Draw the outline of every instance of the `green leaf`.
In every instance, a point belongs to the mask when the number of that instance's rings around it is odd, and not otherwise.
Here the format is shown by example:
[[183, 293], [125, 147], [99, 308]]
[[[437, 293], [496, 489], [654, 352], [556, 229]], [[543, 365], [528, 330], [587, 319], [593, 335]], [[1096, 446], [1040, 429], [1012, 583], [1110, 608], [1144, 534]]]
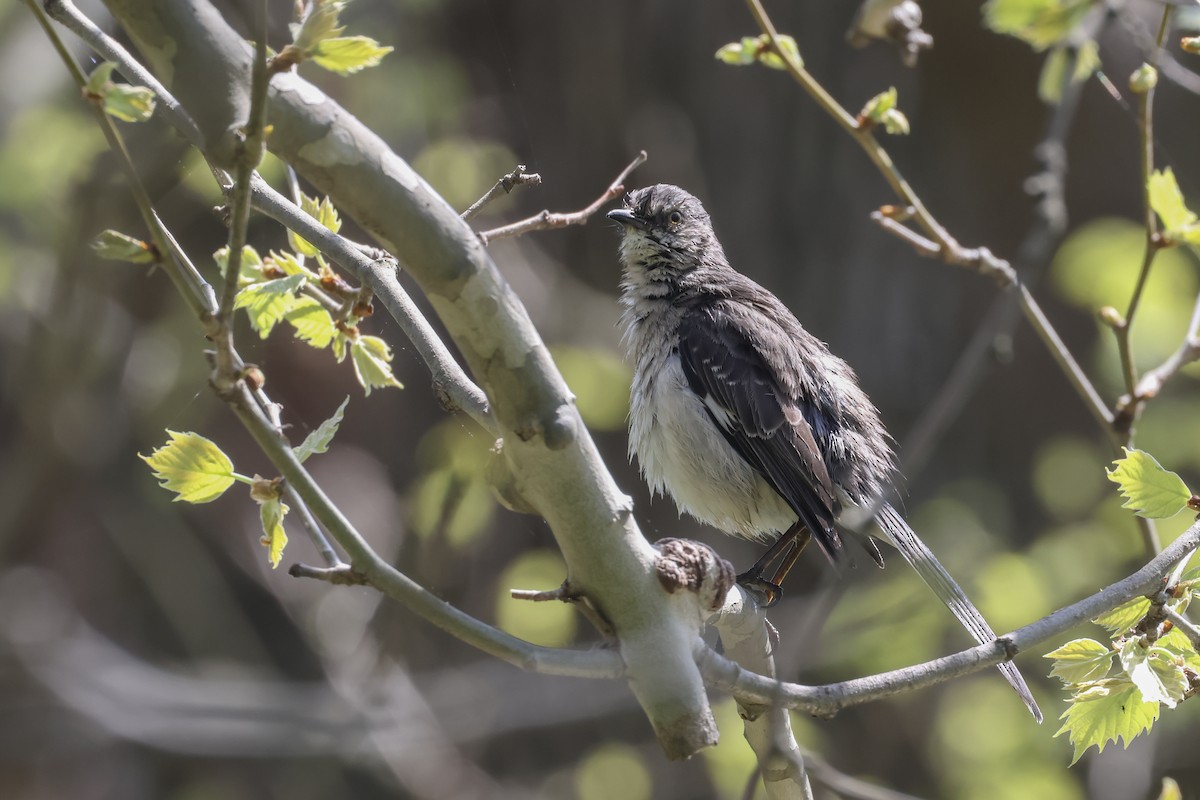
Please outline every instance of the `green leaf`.
[[282, 500], [277, 497], [260, 503], [260, 516], [263, 532], [261, 542], [268, 550], [268, 559], [273, 569], [277, 568], [281, 560], [283, 551], [288, 541], [283, 525], [283, 520], [290, 509]]
[[338, 26], [339, 16], [345, 5], [344, 0], [314, 0], [307, 14], [299, 25], [290, 26], [295, 46], [308, 54], [322, 41], [339, 35], [345, 29]]
[[391, 46], [382, 46], [374, 39], [364, 36], [328, 38], [321, 41], [311, 53], [311, 59], [321, 67], [344, 76], [355, 73], [363, 69], [378, 65], [384, 56], [393, 51]]
[[758, 44], [758, 39], [754, 37], [743, 37], [740, 41], [727, 44], [719, 48], [715, 55], [717, 59], [727, 64], [736, 65], [748, 65], [753, 63], [757, 60]]
[[1059, 678], [1066, 685], [1077, 684], [1098, 680], [1107, 676], [1111, 668], [1114, 652], [1112, 648], [1094, 640], [1085, 638], [1071, 641], [1044, 656], [1055, 661], [1049, 675]]
[[886, 91], [875, 96], [866, 103], [860, 113], [860, 118], [867, 120], [876, 125], [882, 125], [889, 134], [898, 135], [905, 135], [909, 133], [910, 129], [908, 121], [904, 114], [897, 108], [898, 94], [894, 86]]
[[1183, 800], [1183, 795], [1179, 784], [1172, 778], [1163, 776], [1162, 780], [1160, 793], [1156, 800]]
[[1116, 468], [1107, 472], [1108, 478], [1119, 486], [1119, 490], [1125, 501], [1122, 507], [1134, 510], [1137, 515], [1152, 519], [1164, 519], [1174, 516], [1186, 507], [1193, 494], [1178, 475], [1165, 469], [1148, 453], [1135, 449], [1124, 448], [1125, 456], [1114, 461]]
[[330, 443], [337, 431], [349, 400], [348, 395], [339, 406], [331, 417], [320, 424], [317, 429], [313, 430], [300, 445], [294, 448], [294, 452], [299, 461], [304, 462], [309, 456], [326, 452]]
[[1144, 701], [1161, 703], [1171, 708], [1175, 707], [1190, 686], [1183, 672], [1183, 661], [1161, 647], [1151, 646], [1141, 637], [1132, 637], [1121, 645], [1119, 652], [1120, 663], [1131, 681], [1137, 686]]
[[118, 260], [133, 263], [151, 263], [157, 260], [154, 248], [146, 242], [111, 229], [106, 229], [90, 245], [99, 257], [110, 260]]
[[1067, 733], [1074, 748], [1073, 765], [1089, 747], [1095, 746], [1101, 753], [1109, 741], [1121, 741], [1124, 747], [1136, 736], [1150, 729], [1159, 716], [1160, 703], [1143, 701], [1137, 686], [1125, 679], [1106, 679], [1091, 685], [1073, 697], [1070, 705], [1061, 717], [1065, 722], [1055, 736]]
[[251, 285], [239, 291], [235, 300], [235, 308], [245, 308], [252, 326], [264, 340], [275, 326], [294, 307], [296, 300], [295, 292], [307, 281], [305, 275], [292, 275]]
[[1139, 623], [1150, 610], [1150, 600], [1145, 597], [1138, 597], [1121, 605], [1091, 621], [1107, 629], [1109, 633], [1115, 636], [1124, 634]]
[[[730, 65], [747, 65], [758, 62], [772, 69], [785, 70], [787, 65], [772, 48], [770, 37], [764, 34], [757, 37], [743, 37], [740, 41], [727, 44], [717, 50], [715, 56], [719, 60]], [[798, 66], [803, 67], [803, 61], [794, 38], [790, 36], [780, 35], [778, 41], [780, 49]]]
[[1094, 4], [1094, 0], [990, 0], [982, 7], [986, 25], [995, 32], [1014, 36], [1021, 39], [1040, 51], [1062, 42], [1081, 21]]
[[295, 336], [314, 348], [323, 349], [329, 346], [336, 332], [335, 324], [329, 312], [315, 299], [305, 296], [298, 296], [283, 318], [295, 329]]
[[1100, 68], [1101, 64], [1099, 53], [1099, 46], [1097, 42], [1089, 39], [1077, 48], [1075, 64], [1071, 79], [1073, 83], [1080, 83], [1086, 80]]
[[1153, 172], [1148, 180], [1147, 187], [1150, 205], [1162, 222], [1164, 229], [1163, 235], [1169, 241], [1184, 241], [1200, 246], [1200, 226], [1197, 215], [1190, 210], [1186, 205], [1172, 169], [1168, 166], [1165, 170]]
[[[341, 229], [341, 218], [327, 196], [320, 201], [301, 193], [301, 209], [335, 234]], [[314, 246], [292, 231], [288, 229], [288, 237], [290, 245], [295, 252], [306, 257], [318, 256], [319, 250]]]
[[162, 487], [179, 495], [174, 500], [197, 504], [210, 502], [221, 496], [236, 479], [232, 462], [215, 443], [204, 437], [190, 432], [181, 433], [168, 430], [170, 440], [166, 445], [153, 451], [149, 456], [139, 455], [151, 468]]
[[393, 354], [387, 343], [378, 337], [361, 335], [351, 342], [351, 356], [357, 378], [368, 396], [373, 388], [383, 388], [390, 387], [403, 388], [393, 375], [390, 364]]
[[[242, 286], [261, 281], [264, 265], [263, 259], [251, 245], [244, 245], [242, 253], [242, 258], [239, 276], [239, 285]], [[221, 274], [225, 273], [228, 261], [228, 247], [223, 247], [214, 252], [213, 257]]]
[[156, 100], [154, 93], [148, 88], [115, 83], [112, 79], [112, 74], [117, 65], [109, 60], [100, 64], [89, 76], [84, 91], [86, 96], [100, 103], [104, 111], [115, 118], [127, 122], [142, 122], [150, 118], [154, 111]]

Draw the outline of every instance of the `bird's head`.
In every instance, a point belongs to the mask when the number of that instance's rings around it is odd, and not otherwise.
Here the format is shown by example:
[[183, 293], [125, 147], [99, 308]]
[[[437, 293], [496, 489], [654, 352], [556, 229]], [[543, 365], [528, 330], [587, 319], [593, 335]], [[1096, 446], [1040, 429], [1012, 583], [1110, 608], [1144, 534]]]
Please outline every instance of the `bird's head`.
[[622, 231], [620, 255], [627, 274], [640, 273], [649, 280], [678, 279], [699, 266], [725, 261], [723, 252], [714, 234], [709, 216], [698, 199], [679, 187], [667, 184], [659, 184], [631, 191], [625, 198], [623, 206], [608, 213], [606, 217], [620, 224]]

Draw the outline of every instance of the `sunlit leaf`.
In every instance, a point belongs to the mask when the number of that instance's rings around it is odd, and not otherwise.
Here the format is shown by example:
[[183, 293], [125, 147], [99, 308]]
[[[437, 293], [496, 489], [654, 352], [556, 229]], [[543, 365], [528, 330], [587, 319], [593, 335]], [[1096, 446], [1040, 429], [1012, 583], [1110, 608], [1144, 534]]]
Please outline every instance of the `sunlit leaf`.
[[875, 96], [866, 103], [860, 113], [860, 117], [878, 125], [882, 125], [889, 134], [908, 134], [910, 130], [907, 118], [897, 107], [898, 99], [898, 93], [894, 86], [886, 91]]
[[178, 493], [174, 500], [197, 504], [210, 502], [223, 494], [236, 479], [232, 462], [215, 443], [204, 437], [190, 432], [181, 433], [169, 430], [170, 441], [164, 446], [156, 449], [148, 456], [139, 455], [151, 468], [164, 489]]
[[[765, 34], [756, 37], [744, 37], [739, 41], [724, 45], [716, 51], [715, 57], [724, 63], [735, 65], [746, 65], [758, 62], [772, 69], [783, 70], [787, 68], [785, 61], [772, 49], [770, 37]], [[794, 38], [790, 36], [780, 35], [778, 39], [779, 48], [797, 65], [803, 67], [803, 62]]]
[[1065, 82], [1067, 65], [1069, 56], [1064, 47], [1055, 47], [1049, 53], [1043, 63], [1038, 82], [1038, 96], [1047, 104], [1056, 105], [1061, 101]]
[[1131, 681], [1138, 687], [1143, 700], [1156, 702], [1174, 708], [1183, 697], [1189, 686], [1187, 678], [1184, 674], [1182, 659], [1177, 660], [1172, 654], [1162, 648], [1147, 644], [1142, 637], [1132, 637], [1122, 644], [1119, 651], [1120, 663]]
[[345, 29], [339, 26], [339, 16], [345, 5], [344, 0], [313, 0], [308, 12], [300, 24], [290, 26], [295, 46], [305, 52], [309, 52], [322, 41], [339, 35]]
[[388, 387], [403, 388], [393, 375], [390, 363], [393, 357], [391, 349], [384, 340], [374, 336], [360, 335], [351, 342], [350, 350], [356, 376], [366, 395], [370, 395], [372, 388], [384, 388]]
[[990, 0], [982, 7], [986, 25], [995, 32], [1014, 36], [1028, 43], [1037, 50], [1043, 50], [1064, 40], [1076, 27], [1094, 4], [1094, 0]]
[[1091, 621], [1105, 628], [1114, 636], [1124, 634], [1140, 622], [1150, 610], [1150, 600], [1145, 597], [1138, 597], [1121, 605]]
[[1171, 241], [1185, 241], [1195, 244], [1200, 244], [1200, 224], [1197, 216], [1186, 205], [1181, 191], [1171, 168], [1167, 166], [1165, 170], [1152, 172], [1148, 180], [1147, 187], [1150, 205], [1161, 221], [1164, 228], [1164, 236]]
[[310, 433], [300, 445], [294, 448], [295, 456], [302, 462], [312, 455], [326, 452], [330, 443], [337, 431], [348, 403], [349, 395], [342, 402], [331, 417], [326, 420]]
[[306, 275], [292, 275], [250, 285], [240, 290], [235, 298], [235, 308], [245, 308], [252, 326], [264, 340], [276, 324], [284, 318], [288, 311], [292, 309], [296, 301], [295, 293], [306, 282]]
[[156, 254], [151, 244], [111, 229], [102, 231], [92, 243], [91, 247], [99, 257], [110, 260], [118, 260], [133, 263], [150, 263], [156, 261]]
[[1067, 733], [1074, 748], [1072, 764], [1078, 761], [1085, 751], [1094, 745], [1101, 753], [1109, 742], [1120, 741], [1124, 747], [1136, 736], [1150, 729], [1159, 716], [1161, 705], [1156, 702], [1144, 701], [1137, 687], [1126, 679], [1105, 679], [1094, 684], [1073, 697], [1070, 705], [1061, 717], [1065, 722], [1055, 736]]
[[1097, 680], [1106, 677], [1111, 668], [1114, 652], [1112, 648], [1094, 640], [1085, 638], [1071, 641], [1044, 656], [1055, 661], [1049, 675], [1058, 678], [1067, 685]]
[[1172, 778], [1163, 776], [1160, 793], [1156, 800], [1183, 800], [1183, 795], [1179, 784]]
[[[239, 287], [263, 280], [263, 271], [264, 265], [263, 260], [253, 247], [247, 245], [243, 247], [241, 265], [239, 276]], [[221, 274], [225, 273], [227, 267], [229, 251], [227, 247], [223, 247], [212, 254]]]
[[[337, 211], [327, 196], [319, 200], [301, 193], [301, 206], [302, 210], [332, 232], [337, 233], [341, 227], [341, 221]], [[307, 257], [313, 257], [319, 254], [318, 249], [293, 231], [288, 230], [288, 239], [293, 250], [297, 253]]]
[[1134, 510], [1137, 515], [1152, 519], [1164, 519], [1174, 516], [1185, 508], [1193, 493], [1176, 473], [1166, 470], [1148, 453], [1135, 449], [1123, 448], [1126, 455], [1114, 461], [1116, 468], [1107, 472], [1108, 478], [1119, 486], [1119, 490], [1125, 501], [1122, 507]]
[[350, 36], [325, 39], [321, 41], [311, 53], [311, 59], [320, 66], [341, 75], [349, 75], [370, 67], [378, 65], [384, 56], [393, 51], [392, 46], [381, 46], [376, 40], [366, 36]]
[[148, 88], [113, 82], [112, 77], [116, 64], [107, 61], [102, 63], [89, 75], [84, 92], [90, 97], [99, 101], [104, 111], [115, 118], [127, 122], [143, 122], [151, 117], [155, 108], [156, 98], [152, 90]]
[[268, 559], [273, 569], [277, 568], [281, 560], [283, 551], [288, 541], [283, 525], [283, 520], [290, 509], [279, 497], [260, 503], [260, 517], [263, 533], [261, 542], [268, 550]]
[[317, 300], [306, 296], [298, 296], [284, 316], [285, 320], [295, 328], [295, 336], [314, 348], [323, 349], [329, 346], [336, 332], [336, 328], [332, 316]]

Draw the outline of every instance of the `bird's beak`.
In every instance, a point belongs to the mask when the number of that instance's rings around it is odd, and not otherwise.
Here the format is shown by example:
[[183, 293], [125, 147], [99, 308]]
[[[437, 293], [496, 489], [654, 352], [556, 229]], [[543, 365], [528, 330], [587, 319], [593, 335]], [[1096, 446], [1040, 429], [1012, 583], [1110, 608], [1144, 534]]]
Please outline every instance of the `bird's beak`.
[[631, 226], [643, 230], [647, 227], [645, 221], [634, 214], [630, 209], [620, 208], [611, 211], [606, 214], [607, 218], [623, 225]]

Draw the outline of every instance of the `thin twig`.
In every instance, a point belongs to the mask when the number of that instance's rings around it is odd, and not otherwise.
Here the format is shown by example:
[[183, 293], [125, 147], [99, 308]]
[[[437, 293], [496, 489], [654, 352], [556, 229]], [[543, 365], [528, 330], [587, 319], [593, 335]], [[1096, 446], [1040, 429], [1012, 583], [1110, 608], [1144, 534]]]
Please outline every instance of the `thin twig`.
[[542, 181], [540, 174], [536, 173], [526, 173], [527, 166], [523, 165], [518, 165], [513, 171], [503, 176], [480, 198], [462, 213], [461, 217], [464, 221], [468, 221], [482, 210], [486, 205], [494, 200], [502, 191], [506, 194], [510, 193], [514, 187], [528, 185], [540, 185]]
[[847, 707], [877, 700], [916, 689], [934, 685], [993, 666], [1135, 598], [1156, 591], [1178, 562], [1189, 557], [1200, 544], [1200, 522], [1197, 522], [1138, 571], [1080, 601], [1060, 609], [1033, 623], [988, 643], [917, 665], [861, 678], [815, 687], [789, 683], [753, 674], [708, 648], [697, 650], [697, 659], [710, 685], [730, 692], [741, 701], [765, 704], [776, 703], [811, 714], [828, 717]]
[[1200, 628], [1195, 624], [1179, 613], [1168, 606], [1164, 606], [1162, 612], [1166, 618], [1170, 620], [1173, 626], [1186, 636], [1195, 648], [1200, 652]]
[[[334, 569], [346, 566], [326, 538], [320, 526], [301, 496], [285, 481], [284, 488], [302, 526], [326, 563], [328, 567]], [[278, 429], [275, 419], [271, 419], [272, 425]]]
[[1159, 366], [1145, 373], [1139, 382], [1134, 394], [1135, 402], [1145, 402], [1157, 396], [1169, 379], [1185, 366], [1200, 359], [1200, 296], [1197, 296], [1187, 334], [1177, 350]]
[[582, 210], [570, 213], [557, 213], [546, 210], [526, 219], [477, 234], [484, 245], [498, 239], [516, 237], [533, 231], [553, 229], [584, 223], [601, 208], [624, 191], [624, 183], [632, 171], [647, 160], [646, 151], [640, 151], [638, 155], [616, 178], [599, 198]]
[[291, 565], [287, 573], [292, 577], [316, 579], [336, 585], [370, 585], [370, 582], [366, 576], [347, 565], [341, 565], [326, 567], [316, 567], [297, 562]]

